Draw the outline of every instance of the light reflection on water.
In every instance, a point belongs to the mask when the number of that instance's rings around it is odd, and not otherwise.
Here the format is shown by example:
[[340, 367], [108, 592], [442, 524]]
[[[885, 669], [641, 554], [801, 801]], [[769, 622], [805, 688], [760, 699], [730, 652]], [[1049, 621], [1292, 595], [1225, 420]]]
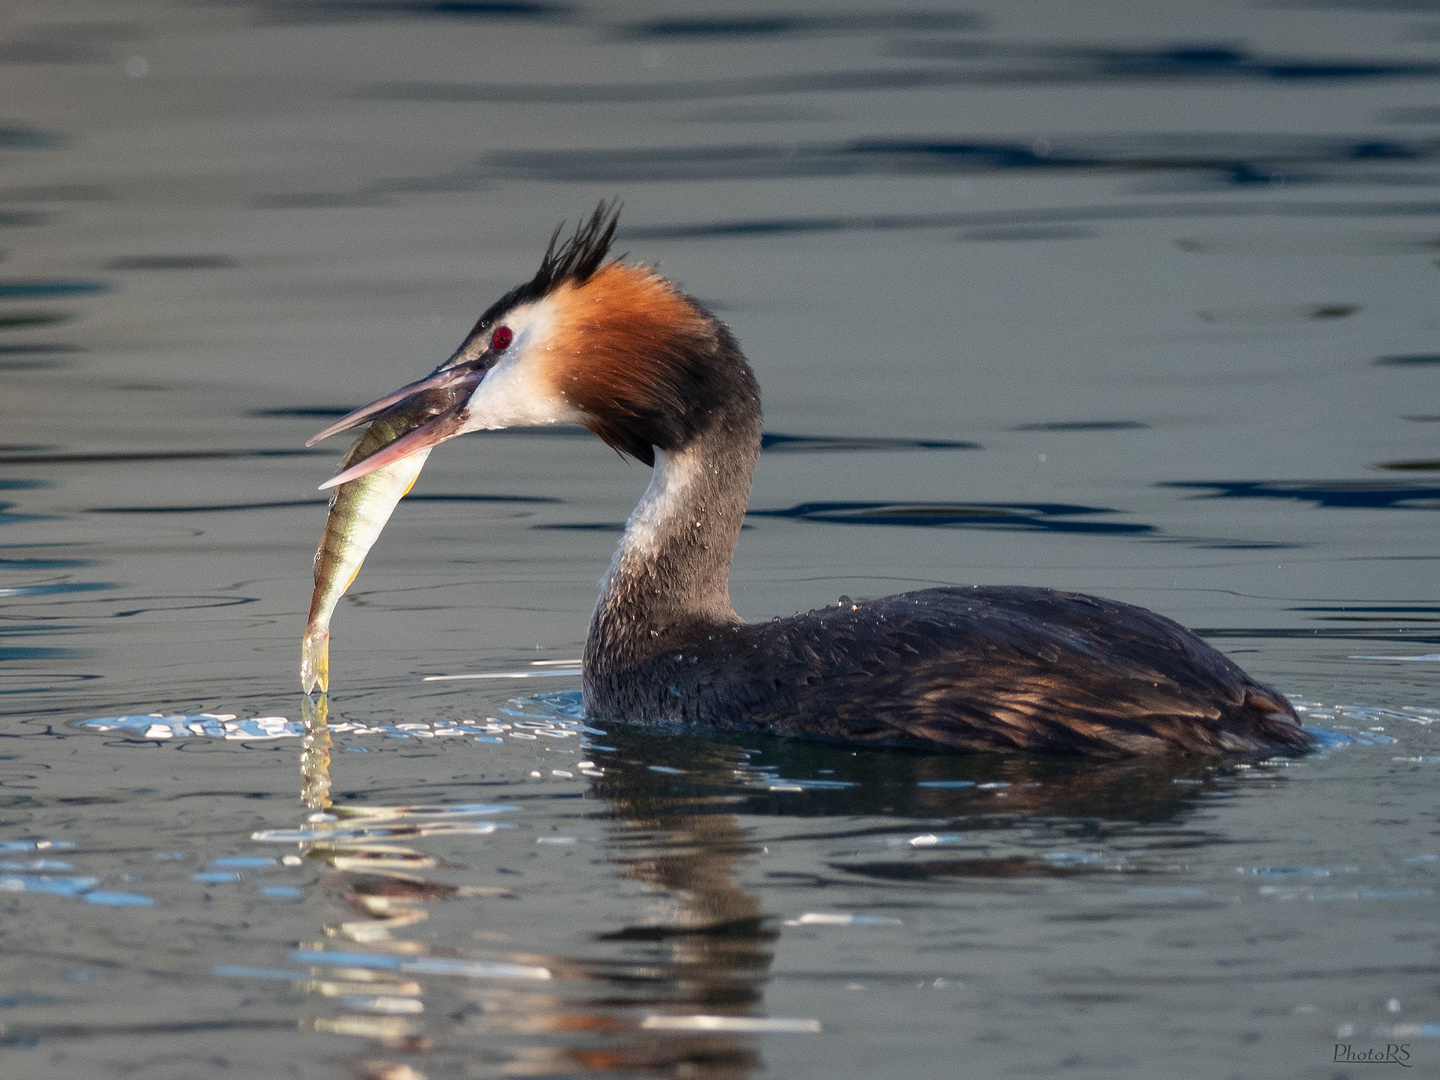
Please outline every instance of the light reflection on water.
[[[1409, 1040], [1416, 1064], [1440, 1062], [1434, 952], [1437, 600], [1434, 585], [1437, 198], [1436, 34], [1415, 6], [1093, 9], [667, 11], [559, 3], [258, 2], [228, 6], [118, 3], [0, 26], [8, 114], [0, 123], [0, 360], [6, 428], [0, 454], [0, 1074], [33, 1077], [323, 1074], [399, 1080], [456, 1075], [852, 1076], [1035, 1075], [1303, 1074], [1333, 1067], [1333, 1040]], [[434, 366], [485, 303], [527, 274], [554, 224], [616, 194], [627, 202], [623, 246], [683, 280], [734, 325], [765, 386], [768, 434], [736, 572], [736, 603], [751, 618], [947, 581], [1042, 583], [1118, 596], [1176, 616], [1296, 699], [1322, 744], [1314, 754], [1249, 761], [1069, 762], [954, 758], [587, 725], [575, 707], [574, 657], [613, 536], [645, 481], [573, 430], [466, 439], [432, 461], [336, 618], [337, 694], [329, 718], [294, 700], [292, 671], [330, 452], [301, 448], [315, 424]]]

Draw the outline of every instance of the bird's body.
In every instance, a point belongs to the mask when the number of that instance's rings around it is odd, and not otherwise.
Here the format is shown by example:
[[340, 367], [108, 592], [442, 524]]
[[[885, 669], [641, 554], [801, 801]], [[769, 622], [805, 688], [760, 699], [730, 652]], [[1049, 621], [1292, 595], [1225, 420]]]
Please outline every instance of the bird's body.
[[744, 516], [761, 435], [758, 388], [734, 337], [705, 308], [649, 269], [605, 259], [615, 221], [603, 208], [563, 246], [549, 251], [536, 278], [491, 306], [453, 358], [428, 377], [352, 414], [319, 437], [347, 428], [421, 394], [443, 388], [463, 403], [332, 479], [339, 484], [467, 430], [569, 421], [584, 424], [612, 446], [656, 467], [652, 481], [626, 526], [592, 617], [583, 662], [585, 711], [596, 719], [683, 724], [874, 745], [989, 752], [1022, 751], [1107, 755], [1170, 751], [1205, 753], [1305, 747], [1309, 742], [1288, 702], [1174, 622], [1143, 609], [1085, 595], [1019, 587], [936, 588], [747, 625], [731, 606], [727, 575]]
[[1171, 750], [1210, 753], [1305, 745], [1288, 703], [1176, 623], [1143, 609], [1085, 595], [1038, 588], [977, 586], [929, 589], [871, 601], [846, 603], [771, 622], [700, 627], [666, 636], [663, 647], [636, 658], [619, 655], [612, 641], [592, 638], [585, 671], [586, 710], [602, 717], [654, 723], [686, 723], [728, 730], [805, 737], [845, 743], [980, 752], [1068, 753], [1101, 756]]

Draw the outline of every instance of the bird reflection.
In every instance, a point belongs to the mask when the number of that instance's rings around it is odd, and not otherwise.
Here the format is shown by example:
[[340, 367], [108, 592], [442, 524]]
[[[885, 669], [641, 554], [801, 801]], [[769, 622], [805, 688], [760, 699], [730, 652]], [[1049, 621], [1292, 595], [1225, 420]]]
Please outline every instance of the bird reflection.
[[[1245, 769], [1249, 791], [1270, 772], [1265, 762], [1218, 764], [1208, 759], [1161, 757], [1100, 764], [1051, 759], [868, 752], [781, 740], [755, 740], [751, 748], [613, 726], [603, 766], [586, 773], [605, 830], [601, 857], [615, 877], [641, 886], [650, 899], [624, 921], [594, 934], [584, 954], [519, 951], [504, 935], [476, 929], [463, 939], [443, 920], [421, 941], [414, 931], [445, 903], [473, 903], [444, 917], [480, 918], [482, 899], [527, 900], [500, 886], [451, 884], [438, 878], [461, 868], [421, 849], [426, 838], [487, 835], [505, 827], [503, 805], [370, 806], [331, 802], [326, 698], [305, 704], [301, 796], [310, 813], [304, 827], [266, 837], [297, 840], [303, 857], [326, 868], [320, 885], [345, 912], [291, 958], [311, 968], [304, 990], [326, 1004], [303, 1024], [316, 1032], [356, 1036], [369, 1044], [354, 1066], [361, 1080], [423, 1080], [427, 1075], [518, 1076], [614, 1074], [744, 1080], [765, 1071], [758, 1034], [819, 1031], [818, 1021], [769, 1017], [763, 997], [781, 924], [740, 881], [745, 865], [760, 854], [755, 837], [767, 818], [784, 820], [782, 842], [862, 844], [827, 863], [838, 884], [861, 881], [983, 890], [986, 880], [1165, 871], [1140, 865], [1117, 867], [1103, 860], [1059, 862], [1015, 851], [1027, 828], [1042, 839], [1067, 822], [1093, 831], [1098, 822], [1172, 826]], [[1206, 843], [1206, 837], [1169, 828], [1149, 830], [1150, 845]], [[942, 826], [965, 830], [966, 844], [944, 847], [941, 837], [913, 833]], [[786, 874], [782, 863], [766, 876], [794, 885], [809, 874]]]
[[[330, 799], [328, 701], [303, 698], [302, 802], [311, 812], [299, 846], [304, 857], [328, 866], [327, 891], [340, 896], [353, 916], [324, 927], [325, 939], [297, 952], [315, 963], [306, 991], [339, 1004], [343, 1013], [312, 1018], [307, 1024], [318, 1032], [366, 1037], [378, 1052], [415, 1057], [408, 1062], [366, 1059], [356, 1064], [357, 1077], [423, 1079], [426, 1068], [447, 1072], [462, 1059], [469, 1075], [528, 1076], [634, 1072], [723, 1080], [747, 1079], [765, 1067], [750, 1031], [792, 1030], [761, 1014], [775, 931], [763, 916], [759, 899], [736, 885], [737, 866], [755, 850], [736, 817], [709, 788], [730, 783], [745, 754], [739, 748], [716, 747], [703, 765], [687, 762], [687, 791], [661, 790], [645, 764], [616, 761], [592, 787], [608, 806], [610, 860], [623, 878], [646, 885], [661, 902], [648, 919], [596, 935], [621, 954], [585, 957], [512, 953], [496, 960], [469, 959], [469, 950], [404, 939], [400, 932], [429, 918], [429, 905], [466, 896], [510, 896], [509, 890], [432, 882], [419, 872], [444, 866], [439, 859], [393, 841], [459, 831], [492, 832], [496, 825], [465, 818], [465, 807], [334, 807]], [[422, 1021], [428, 1001], [453, 997], [452, 989], [424, 975], [471, 975], [447, 1021]]]
[[711, 789], [732, 784], [735, 768], [745, 760], [741, 749], [719, 746], [701, 761], [687, 760], [687, 785], [679, 791], [673, 783], [661, 789], [648, 765], [619, 756], [591, 786], [596, 795], [606, 800], [611, 821], [611, 860], [624, 878], [644, 884], [667, 901], [656, 919], [633, 923], [602, 935], [602, 940], [622, 943], [625, 956], [664, 974], [648, 995], [650, 1031], [668, 1030], [668, 1037], [633, 1040], [611, 1053], [603, 1067], [739, 1080], [764, 1068], [754, 1041], [737, 1034], [712, 1031], [684, 1032], [688, 1018], [707, 1017], [743, 1022], [763, 1013], [763, 986], [768, 977], [776, 931], [765, 921], [759, 899], [736, 884], [739, 864], [759, 851], [732, 811], [734, 800]]

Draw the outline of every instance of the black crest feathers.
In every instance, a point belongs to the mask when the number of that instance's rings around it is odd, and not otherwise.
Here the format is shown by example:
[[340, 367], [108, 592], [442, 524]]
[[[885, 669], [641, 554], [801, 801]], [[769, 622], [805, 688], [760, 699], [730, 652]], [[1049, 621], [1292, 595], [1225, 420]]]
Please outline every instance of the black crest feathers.
[[488, 308], [473, 327], [471, 336], [484, 333], [494, 322], [517, 304], [539, 300], [567, 282], [581, 286], [598, 270], [608, 254], [618, 222], [621, 206], [617, 199], [608, 203], [602, 201], [590, 217], [578, 225], [574, 234], [562, 243], [559, 239], [564, 228], [564, 222], [553, 233], [538, 271], [531, 280], [515, 287]]
[[609, 252], [617, 226], [621, 207], [617, 200], [607, 203], [602, 201], [587, 221], [580, 222], [572, 236], [557, 246], [564, 225], [559, 226], [552, 235], [539, 269], [534, 277], [524, 288], [528, 296], [534, 298], [547, 295], [560, 285], [568, 282], [578, 285], [584, 284], [600, 266]]

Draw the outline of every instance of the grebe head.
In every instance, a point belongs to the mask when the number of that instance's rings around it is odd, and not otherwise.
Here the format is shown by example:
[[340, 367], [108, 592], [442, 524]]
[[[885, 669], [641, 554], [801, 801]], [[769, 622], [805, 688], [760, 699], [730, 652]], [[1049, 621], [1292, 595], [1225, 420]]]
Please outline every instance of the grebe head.
[[446, 406], [410, 432], [321, 485], [332, 488], [468, 431], [574, 422], [587, 427], [615, 449], [653, 466], [656, 449], [673, 453], [684, 448], [737, 389], [755, 397], [747, 368], [739, 386], [733, 360], [739, 353], [725, 328], [704, 308], [650, 268], [607, 258], [618, 220], [618, 206], [603, 204], [561, 244], [557, 228], [535, 277], [513, 289], [485, 311], [457, 351], [429, 375], [351, 413], [310, 440], [308, 446], [390, 410], [413, 407], [422, 400], [443, 401]]

